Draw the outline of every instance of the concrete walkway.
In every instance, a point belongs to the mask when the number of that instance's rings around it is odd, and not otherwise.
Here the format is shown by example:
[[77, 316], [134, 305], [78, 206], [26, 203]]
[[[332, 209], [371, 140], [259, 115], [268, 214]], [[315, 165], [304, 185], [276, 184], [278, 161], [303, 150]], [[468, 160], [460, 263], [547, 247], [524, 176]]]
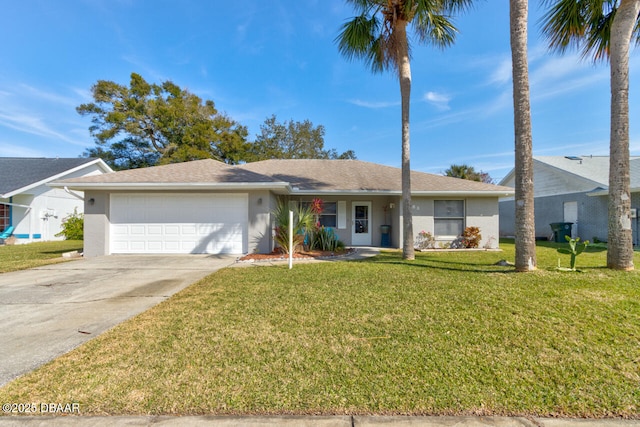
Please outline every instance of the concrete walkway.
[[41, 416], [42, 417], [0, 417], [0, 426], [70, 426], [93, 426], [97, 427], [136, 426], [188, 427], [192, 426], [245, 427], [275, 427], [279, 426], [292, 427], [429, 427], [543, 427], [640, 427], [640, 420], [606, 419], [602, 420], [502, 417], [451, 417], [367, 416], [263, 416], [243, 416], [190, 416], [182, 417], [160, 416], [124, 416], [102, 417], [60, 416], [61, 417]]
[[234, 256], [183, 255], [159, 256], [115, 255], [78, 260], [16, 272], [0, 274], [0, 386], [21, 375], [32, 370], [65, 353], [127, 319], [143, 312], [212, 272], [236, 262]]

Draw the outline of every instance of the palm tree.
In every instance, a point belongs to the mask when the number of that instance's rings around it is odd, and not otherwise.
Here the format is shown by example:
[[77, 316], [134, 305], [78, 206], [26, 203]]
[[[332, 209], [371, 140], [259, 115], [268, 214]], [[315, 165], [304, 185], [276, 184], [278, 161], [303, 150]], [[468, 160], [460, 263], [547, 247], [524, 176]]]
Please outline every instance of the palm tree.
[[494, 181], [488, 173], [481, 171], [477, 172], [474, 167], [466, 164], [453, 164], [442, 173], [446, 176], [451, 177], [486, 183], [493, 183]]
[[407, 29], [410, 24], [419, 42], [430, 43], [440, 47], [445, 47], [453, 43], [457, 31], [450, 19], [450, 14], [462, 10], [471, 4], [471, 0], [346, 0], [355, 8], [357, 15], [342, 26], [341, 31], [336, 39], [340, 53], [350, 60], [363, 59], [371, 68], [373, 72], [380, 72], [391, 69], [397, 71], [400, 85], [401, 98], [402, 140], [402, 200], [403, 222], [403, 259], [414, 260], [414, 249], [411, 204], [409, 112], [411, 86], [410, 47]]
[[514, 109], [515, 152], [515, 217], [516, 271], [530, 271], [535, 269], [537, 264], [535, 238], [532, 139], [528, 69], [527, 38], [528, 16], [528, 0], [510, 0], [510, 38], [512, 57], [512, 70]]
[[638, 15], [640, 11], [640, 0], [559, 0], [554, 2], [544, 18], [543, 32], [549, 40], [551, 48], [564, 52], [571, 44], [581, 49], [583, 57], [593, 54], [594, 61], [610, 59], [611, 97], [610, 166], [609, 177], [607, 266], [612, 269], [633, 270], [633, 245], [630, 212], [629, 117], [628, 101], [629, 81], [629, 46], [633, 36], [637, 45], [640, 41], [640, 27], [638, 23]]

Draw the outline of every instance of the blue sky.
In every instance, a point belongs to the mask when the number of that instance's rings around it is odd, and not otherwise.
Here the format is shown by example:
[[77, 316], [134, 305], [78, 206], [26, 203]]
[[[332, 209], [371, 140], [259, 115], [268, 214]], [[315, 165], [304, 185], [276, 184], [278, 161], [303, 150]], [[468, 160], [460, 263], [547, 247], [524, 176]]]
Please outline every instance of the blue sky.
[[[213, 99], [217, 108], [248, 127], [252, 140], [266, 118], [274, 114], [281, 120], [309, 121], [326, 128], [325, 147], [342, 151], [353, 149], [359, 159], [394, 166], [400, 166], [400, 90], [394, 73], [372, 74], [362, 62], [349, 62], [339, 55], [334, 40], [342, 23], [354, 14], [350, 6], [339, 0], [251, 0], [240, 2], [197, 0], [27, 0], [20, 2], [1, 0], [0, 49], [0, 156], [37, 157], [76, 157], [94, 144], [88, 130], [90, 119], [76, 114], [75, 107], [90, 100], [90, 88], [99, 78], [128, 85], [130, 73], [137, 72], [150, 82], [171, 81], [205, 99]], [[482, 1], [455, 21], [460, 32], [456, 44], [445, 50], [414, 44], [412, 64], [411, 139], [412, 169], [439, 174], [452, 164], [467, 163], [499, 180], [513, 167], [513, 124], [508, 11], [507, 0]], [[608, 155], [609, 130], [609, 66], [582, 60], [575, 51], [562, 55], [548, 52], [540, 35], [538, 2], [531, 1], [529, 49], [534, 155]], [[631, 62], [631, 153], [640, 155], [640, 130], [635, 124], [640, 100], [634, 88], [640, 66], [639, 56], [634, 52]]]

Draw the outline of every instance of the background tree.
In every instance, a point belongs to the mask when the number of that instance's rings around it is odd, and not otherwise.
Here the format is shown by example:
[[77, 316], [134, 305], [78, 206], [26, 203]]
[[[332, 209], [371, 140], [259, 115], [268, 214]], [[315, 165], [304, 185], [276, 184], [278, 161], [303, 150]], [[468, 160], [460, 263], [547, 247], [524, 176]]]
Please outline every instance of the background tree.
[[594, 61], [610, 59], [611, 111], [609, 186], [608, 211], [608, 241], [607, 266], [612, 269], [633, 270], [633, 243], [630, 208], [629, 117], [628, 95], [629, 87], [629, 49], [632, 38], [637, 45], [640, 41], [640, 29], [638, 17], [640, 9], [640, 0], [557, 0], [546, 2], [552, 6], [544, 16], [543, 33], [547, 36], [551, 48], [563, 52], [570, 46], [577, 47], [584, 57], [593, 56]]
[[494, 181], [488, 173], [481, 171], [477, 172], [474, 167], [464, 164], [459, 165], [453, 164], [449, 168], [445, 170], [443, 174], [446, 176], [470, 180], [480, 182], [492, 184]]
[[515, 268], [519, 272], [535, 270], [537, 264], [535, 234], [534, 205], [533, 170], [532, 141], [532, 131], [530, 105], [530, 90], [528, 74], [527, 34], [528, 22], [528, 0], [510, 0], [510, 41], [512, 57], [512, 75], [514, 108], [515, 164]]
[[356, 159], [355, 153], [351, 150], [338, 154], [335, 149], [327, 150], [324, 147], [325, 128], [321, 125], [316, 127], [308, 120], [301, 122], [290, 121], [282, 123], [278, 122], [276, 115], [271, 115], [261, 126], [261, 132], [250, 146], [246, 157], [246, 161], [257, 161], [269, 159]]
[[410, 156], [410, 117], [409, 112], [411, 87], [410, 48], [407, 28], [411, 25], [418, 41], [422, 43], [431, 43], [442, 48], [453, 43], [457, 31], [450, 19], [451, 14], [471, 4], [471, 0], [346, 0], [355, 7], [357, 15], [343, 25], [337, 39], [339, 52], [349, 59], [363, 59], [374, 73], [392, 69], [397, 72], [401, 90], [402, 180], [403, 232], [403, 259], [414, 260], [414, 244], [411, 205]]
[[247, 129], [216, 110], [213, 101], [207, 100], [203, 103], [201, 99], [169, 81], [159, 84], [149, 84], [138, 74], [132, 73], [129, 87], [101, 79], [91, 88], [94, 102], [80, 105], [77, 109], [78, 114], [91, 116], [92, 124], [89, 129], [97, 146], [86, 151], [85, 155], [102, 157], [113, 169], [125, 169], [207, 158], [214, 158], [229, 163], [238, 163], [239, 153], [246, 149]]

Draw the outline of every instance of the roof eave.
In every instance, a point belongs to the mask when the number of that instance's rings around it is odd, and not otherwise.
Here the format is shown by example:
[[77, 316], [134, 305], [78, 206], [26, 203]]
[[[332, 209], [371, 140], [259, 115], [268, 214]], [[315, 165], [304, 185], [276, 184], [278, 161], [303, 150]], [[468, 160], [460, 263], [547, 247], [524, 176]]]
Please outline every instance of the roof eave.
[[[306, 190], [300, 190], [293, 187], [291, 194], [295, 195], [316, 196], [320, 195], [335, 196], [343, 196], [366, 195], [375, 196], [375, 195], [398, 196], [402, 195], [401, 190]], [[426, 191], [416, 190], [411, 192], [412, 196], [433, 197], [444, 197], [448, 196], [457, 197], [467, 196], [480, 197], [505, 197], [514, 195], [514, 191], [476, 191], [472, 190], [462, 191], [456, 191], [446, 190], [442, 191], [432, 190]]]
[[289, 184], [285, 182], [251, 183], [148, 183], [86, 183], [52, 182], [47, 185], [53, 187], [62, 188], [66, 187], [70, 189], [83, 191], [90, 190], [119, 191], [160, 190], [263, 190], [267, 189], [272, 190], [289, 191]]
[[[610, 195], [608, 189], [597, 189], [590, 192], [587, 192], [586, 195], [590, 197], [602, 196], [606, 196]], [[640, 187], [631, 187], [630, 189], [630, 193], [640, 193]]]
[[[20, 194], [24, 193], [32, 189], [45, 184], [53, 187], [52, 182], [65, 176], [93, 165], [96, 164], [104, 171], [108, 173], [113, 171], [103, 160], [98, 158], [60, 173], [51, 176], [45, 179], [28, 185], [14, 190], [6, 194], [0, 195], [0, 197], [7, 198]], [[58, 186], [63, 188], [64, 186]]]

